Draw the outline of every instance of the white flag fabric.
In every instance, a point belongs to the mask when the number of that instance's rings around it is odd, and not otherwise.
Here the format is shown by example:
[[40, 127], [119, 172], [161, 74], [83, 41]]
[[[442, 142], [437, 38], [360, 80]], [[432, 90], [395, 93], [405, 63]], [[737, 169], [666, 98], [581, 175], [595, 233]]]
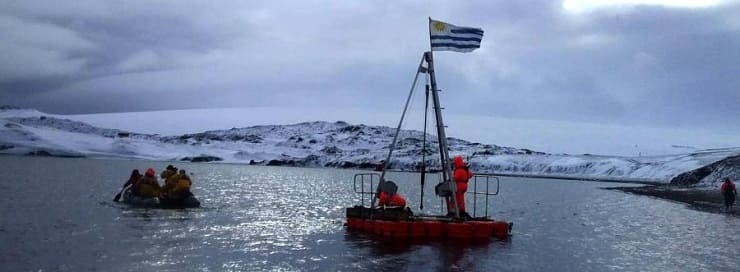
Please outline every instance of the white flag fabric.
[[480, 44], [484, 33], [482, 29], [471, 27], [462, 27], [439, 21], [429, 19], [430, 25], [429, 24], [430, 33], [431, 51], [438, 51], [470, 52], [480, 47]]

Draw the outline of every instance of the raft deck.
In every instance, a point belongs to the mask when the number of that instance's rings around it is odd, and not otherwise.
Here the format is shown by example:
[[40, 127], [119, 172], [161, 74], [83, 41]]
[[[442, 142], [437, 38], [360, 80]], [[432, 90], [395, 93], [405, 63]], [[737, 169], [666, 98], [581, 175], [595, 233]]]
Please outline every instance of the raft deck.
[[466, 220], [456, 220], [452, 218], [440, 216], [413, 215], [406, 209], [401, 208], [387, 209], [373, 209], [361, 206], [346, 208], [347, 216], [346, 226], [349, 230], [373, 234], [385, 237], [404, 239], [436, 240], [453, 239], [466, 239], [483, 240], [493, 237], [504, 240], [508, 238], [513, 224], [503, 221], [499, 221], [483, 217]]

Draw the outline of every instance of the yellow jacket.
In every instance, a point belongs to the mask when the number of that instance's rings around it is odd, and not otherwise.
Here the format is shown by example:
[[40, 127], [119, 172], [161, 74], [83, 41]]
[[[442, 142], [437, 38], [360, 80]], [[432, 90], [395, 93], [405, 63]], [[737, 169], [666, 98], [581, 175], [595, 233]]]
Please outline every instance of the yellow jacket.
[[172, 192], [177, 193], [184, 193], [189, 192], [192, 185], [192, 182], [190, 178], [186, 175], [178, 175], [178, 177], [179, 177], [172, 190]]
[[144, 176], [138, 181], [134, 185], [132, 189], [134, 193], [135, 191], [139, 196], [146, 197], [155, 197], [159, 196], [160, 187], [155, 177], [150, 177]]
[[175, 173], [175, 171], [167, 169], [167, 170], [162, 171], [159, 178], [166, 179], [172, 175], [176, 174]]

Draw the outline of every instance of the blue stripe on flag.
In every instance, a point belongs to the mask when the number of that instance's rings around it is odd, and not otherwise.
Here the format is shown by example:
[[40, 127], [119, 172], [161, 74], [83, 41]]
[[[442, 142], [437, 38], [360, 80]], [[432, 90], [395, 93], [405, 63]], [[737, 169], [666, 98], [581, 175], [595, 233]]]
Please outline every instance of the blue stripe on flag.
[[453, 40], [454, 41], [472, 41], [481, 42], [482, 38], [483, 37], [459, 37], [447, 35], [431, 35], [430, 38], [433, 39]]
[[477, 34], [482, 35], [484, 34], [483, 30], [474, 28], [454, 28], [450, 30], [451, 33], [458, 34]]
[[463, 49], [470, 48], [480, 48], [480, 44], [470, 45], [472, 44], [467, 44], [447, 43], [442, 43], [436, 42], [438, 43], [432, 42], [431, 45], [432, 48], [437, 47], [450, 47]]

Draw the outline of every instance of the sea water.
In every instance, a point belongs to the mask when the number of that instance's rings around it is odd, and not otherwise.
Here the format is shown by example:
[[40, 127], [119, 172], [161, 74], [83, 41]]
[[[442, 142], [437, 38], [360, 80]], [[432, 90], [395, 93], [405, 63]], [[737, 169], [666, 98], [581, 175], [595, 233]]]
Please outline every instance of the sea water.
[[[0, 156], [0, 271], [355, 271], [425, 271], [438, 270], [479, 271], [600, 271], [615, 270], [638, 271], [737, 271], [740, 267], [736, 254], [740, 248], [740, 218], [691, 210], [682, 204], [600, 188], [620, 184], [580, 181], [501, 177], [499, 195], [489, 199], [489, 216], [514, 222], [513, 235], [506, 241], [493, 240], [487, 243], [383, 241], [373, 236], [349, 232], [344, 226], [344, 208], [358, 203], [361, 197], [353, 193], [352, 179], [357, 170], [323, 169], [146, 161]], [[192, 173], [194, 193], [202, 203], [202, 208], [179, 210], [135, 208], [111, 201], [134, 168], [143, 171], [150, 167], [160, 172], [169, 163]], [[415, 213], [440, 213], [441, 202], [432, 193], [436, 176], [430, 175], [425, 186], [424, 211], [419, 210], [420, 192], [419, 175], [411, 173], [389, 173], [388, 177], [396, 182]], [[484, 212], [484, 202], [477, 202], [477, 212]], [[472, 197], [468, 197], [468, 206], [472, 208]]]

